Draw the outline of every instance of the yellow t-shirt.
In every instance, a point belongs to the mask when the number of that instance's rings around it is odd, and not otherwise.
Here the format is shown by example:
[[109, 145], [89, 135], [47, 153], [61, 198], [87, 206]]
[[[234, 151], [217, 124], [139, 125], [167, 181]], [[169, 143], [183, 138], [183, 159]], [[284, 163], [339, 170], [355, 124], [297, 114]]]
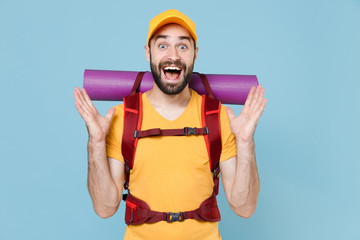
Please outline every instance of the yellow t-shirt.
[[[214, 185], [209, 163], [208, 155], [203, 135], [191, 136], [160, 136], [141, 138], [138, 142], [134, 164], [130, 177], [129, 189], [132, 195], [146, 202], [152, 210], [163, 212], [176, 212], [193, 210], [198, 208], [202, 202], [212, 194]], [[221, 239], [217, 222], [202, 222], [192, 219], [188, 219], [183, 222], [168, 223], [164, 221], [151, 224], [132, 225], [127, 227], [124, 239], [189, 239], [216, 240]], [[145, 94], [143, 94], [143, 120], [141, 130], [145, 130], [153, 128], [170, 129], [189, 127], [201, 127], [201, 113], [202, 97], [192, 90], [192, 96], [186, 109], [177, 119], [170, 121], [164, 118], [152, 107]], [[112, 120], [110, 129], [107, 139], [107, 156], [124, 162], [121, 152], [121, 147], [123, 123], [123, 105], [118, 105]], [[220, 161], [224, 161], [236, 155], [235, 137], [231, 132], [228, 117], [223, 105], [221, 111], [221, 121], [222, 151]]]

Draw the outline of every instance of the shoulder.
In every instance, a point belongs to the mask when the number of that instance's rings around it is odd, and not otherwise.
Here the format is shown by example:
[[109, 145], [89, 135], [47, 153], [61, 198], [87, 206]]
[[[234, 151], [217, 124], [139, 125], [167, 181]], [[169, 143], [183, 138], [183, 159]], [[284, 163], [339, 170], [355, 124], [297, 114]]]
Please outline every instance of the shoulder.
[[121, 104], [114, 106], [115, 107], [117, 112], [119, 111], [123, 111], [124, 109], [124, 104]]
[[114, 114], [114, 116], [118, 116], [121, 115], [122, 117], [124, 110], [124, 104], [120, 104], [113, 107], [116, 109], [116, 110]]
[[[201, 108], [203, 105], [203, 95], [201, 95], [192, 89], [191, 88], [192, 94], [192, 98], [195, 100], [191, 102], [197, 105], [199, 110], [201, 110]], [[228, 122], [228, 116], [226, 110], [226, 106], [221, 104], [220, 107], [220, 118], [222, 123], [224, 122]], [[219, 102], [221, 103], [220, 100]]]
[[191, 89], [191, 93], [192, 99], [193, 97], [196, 101], [197, 102], [202, 101], [202, 95], [201, 95], [195, 91], [196, 90]]
[[228, 119], [228, 116], [226, 110], [226, 106], [221, 104], [220, 109], [220, 113], [222, 118], [224, 118]]
[[230, 128], [229, 118], [226, 110], [227, 107], [223, 105], [221, 105], [220, 110], [220, 118], [221, 126], [226, 126], [226, 128]]
[[122, 104], [120, 104], [113, 107], [116, 109], [116, 110], [112, 118], [111, 123], [112, 127], [114, 125], [122, 125], [123, 121], [124, 109], [124, 105]]

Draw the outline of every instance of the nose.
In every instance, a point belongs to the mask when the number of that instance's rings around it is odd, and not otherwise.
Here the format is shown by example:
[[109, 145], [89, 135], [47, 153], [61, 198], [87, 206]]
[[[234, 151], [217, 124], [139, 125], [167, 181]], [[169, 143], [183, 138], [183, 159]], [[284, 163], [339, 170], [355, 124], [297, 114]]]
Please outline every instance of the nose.
[[168, 59], [174, 62], [180, 59], [180, 58], [177, 47], [175, 46], [173, 46], [169, 48], [169, 52]]

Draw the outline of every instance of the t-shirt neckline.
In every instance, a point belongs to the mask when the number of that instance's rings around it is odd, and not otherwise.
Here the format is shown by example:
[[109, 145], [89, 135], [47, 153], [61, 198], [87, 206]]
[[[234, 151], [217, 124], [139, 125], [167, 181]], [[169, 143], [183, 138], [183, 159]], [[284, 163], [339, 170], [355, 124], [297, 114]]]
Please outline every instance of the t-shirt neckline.
[[143, 105], [149, 105], [151, 109], [152, 113], [153, 112], [159, 117], [165, 121], [172, 123], [178, 121], [179, 121], [191, 110], [189, 110], [193, 104], [192, 105], [192, 101], [194, 101], [196, 92], [194, 90], [190, 89], [191, 91], [191, 97], [185, 109], [177, 118], [173, 120], [169, 120], [160, 114], [152, 105], [148, 99], [145, 93], [143, 95], [143, 101], [146, 101], [146, 104]]

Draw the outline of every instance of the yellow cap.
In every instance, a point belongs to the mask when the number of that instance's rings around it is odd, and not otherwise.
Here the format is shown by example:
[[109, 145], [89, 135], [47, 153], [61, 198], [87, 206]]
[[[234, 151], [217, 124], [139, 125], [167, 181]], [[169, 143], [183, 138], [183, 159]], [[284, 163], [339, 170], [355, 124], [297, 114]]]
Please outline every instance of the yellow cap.
[[149, 30], [147, 40], [147, 45], [149, 45], [149, 42], [152, 36], [158, 29], [167, 24], [174, 23], [178, 24], [182, 26], [187, 29], [193, 38], [196, 46], [197, 41], [196, 30], [196, 28], [194, 22], [189, 18], [185, 15], [179, 11], [174, 9], [171, 9], [161, 13], [153, 18], [150, 22], [149, 26]]

